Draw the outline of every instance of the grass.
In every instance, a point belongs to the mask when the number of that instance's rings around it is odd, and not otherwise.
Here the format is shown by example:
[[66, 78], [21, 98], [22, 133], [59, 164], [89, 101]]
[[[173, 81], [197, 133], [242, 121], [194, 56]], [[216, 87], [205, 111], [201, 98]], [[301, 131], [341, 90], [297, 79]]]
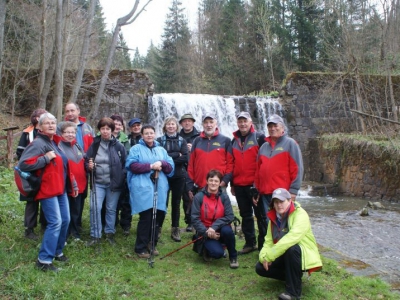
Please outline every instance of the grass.
[[[275, 299], [284, 289], [284, 283], [260, 277], [255, 274], [254, 268], [258, 256], [257, 252], [239, 257], [240, 269], [230, 270], [228, 258], [206, 263], [189, 246], [160, 261], [160, 257], [190, 241], [191, 233], [182, 233], [182, 243], [176, 243], [170, 239], [169, 213], [165, 222], [161, 242], [157, 248], [161, 255], [155, 259], [154, 268], [150, 268], [146, 260], [138, 259], [133, 250], [136, 226], [138, 217], [134, 216], [132, 232], [130, 236], [124, 237], [119, 226], [116, 235], [117, 246], [113, 247], [103, 240], [99, 251], [95, 248], [88, 248], [81, 242], [69, 241], [63, 252], [71, 259], [68, 264], [54, 263], [63, 269], [57, 273], [37, 271], [34, 267], [40, 243], [24, 239], [23, 234], [23, 219], [24, 203], [18, 202], [18, 194], [12, 180], [12, 171], [5, 169], [0, 169], [0, 299], [211, 299]], [[399, 299], [399, 295], [391, 293], [389, 285], [379, 279], [359, 277], [355, 277], [344, 270], [334, 261], [323, 258], [324, 267], [321, 272], [315, 273], [309, 278], [303, 277], [303, 299]], [[86, 205], [83, 239], [88, 239], [88, 205]], [[244, 240], [237, 238], [237, 249], [243, 248]]]

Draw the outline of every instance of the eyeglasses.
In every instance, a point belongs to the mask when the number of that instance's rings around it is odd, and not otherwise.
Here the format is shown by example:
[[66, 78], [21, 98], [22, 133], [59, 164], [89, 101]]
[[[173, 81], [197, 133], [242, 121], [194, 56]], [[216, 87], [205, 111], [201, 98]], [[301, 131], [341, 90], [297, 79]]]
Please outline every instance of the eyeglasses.
[[70, 135], [74, 135], [77, 133], [75, 132], [64, 131], [63, 134]]

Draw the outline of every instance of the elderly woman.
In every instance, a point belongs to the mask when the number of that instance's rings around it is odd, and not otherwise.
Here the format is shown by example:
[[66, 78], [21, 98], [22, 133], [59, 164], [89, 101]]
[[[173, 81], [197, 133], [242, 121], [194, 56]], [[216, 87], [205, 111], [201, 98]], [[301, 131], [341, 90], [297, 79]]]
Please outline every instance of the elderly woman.
[[71, 236], [75, 240], [80, 241], [79, 223], [80, 213], [82, 209], [82, 198], [86, 188], [87, 182], [87, 176], [84, 164], [84, 154], [83, 150], [76, 140], [77, 126], [74, 122], [66, 121], [59, 124], [62, 139], [59, 145], [60, 149], [62, 149], [68, 159], [69, 163], [70, 169], [74, 176], [77, 183], [79, 192], [77, 196], [68, 195], [68, 198], [70, 210], [70, 223], [68, 231], [68, 236]]
[[[164, 122], [163, 129], [164, 135], [156, 139], [167, 152], [169, 156], [173, 159], [175, 167], [173, 176], [168, 178], [169, 189], [171, 193], [171, 237], [174, 241], [179, 242], [181, 241], [179, 225], [180, 213], [180, 204], [187, 176], [186, 167], [188, 160], [188, 149], [186, 140], [179, 135], [178, 134], [179, 130], [178, 121], [175, 117], [171, 116], [166, 118]], [[163, 224], [164, 218], [162, 218], [159, 223], [159, 227], [161, 228]], [[168, 197], [167, 199], [167, 207], [168, 205]]]
[[279, 188], [274, 190], [272, 196], [271, 209], [268, 213], [269, 223], [267, 233], [263, 247], [259, 254], [259, 261], [256, 266], [256, 273], [261, 276], [275, 279], [285, 281], [286, 291], [279, 295], [279, 299], [287, 300], [294, 299], [300, 299], [302, 290], [301, 281], [303, 271], [311, 272], [321, 269], [322, 265], [315, 238], [312, 232], [309, 217], [306, 211], [302, 208], [298, 202], [293, 202], [291, 194], [285, 188]]
[[18, 165], [21, 170], [25, 172], [35, 172], [37, 175], [42, 174], [42, 180], [40, 189], [34, 201], [40, 201], [47, 223], [36, 264], [36, 267], [43, 271], [58, 271], [58, 269], [52, 264], [53, 260], [64, 262], [69, 259], [63, 254], [63, 250], [66, 240], [70, 217], [67, 193], [67, 186], [71, 191], [72, 195], [76, 197], [79, 192], [78, 188], [72, 174], [69, 170], [67, 157], [59, 147], [60, 138], [56, 134], [57, 119], [50, 113], [45, 113], [40, 116], [38, 123], [39, 125], [39, 132], [36, 139], [30, 144], [26, 148], [21, 157]]
[[235, 236], [231, 226], [234, 216], [229, 196], [221, 191], [220, 186], [223, 177], [222, 173], [217, 170], [212, 170], [207, 173], [206, 179], [207, 185], [199, 192], [194, 197], [191, 209], [191, 218], [192, 224], [198, 235], [203, 236], [204, 242], [203, 255], [204, 261], [209, 261], [213, 258], [217, 259], [224, 256], [224, 249], [222, 243], [226, 246], [229, 254], [230, 268], [235, 269], [239, 267], [237, 256], [237, 251], [235, 247]]
[[[155, 140], [155, 128], [150, 125], [144, 125], [141, 130], [142, 138], [139, 143], [131, 148], [125, 166], [128, 171], [128, 185], [130, 192], [130, 198], [132, 210], [132, 214], [139, 214], [139, 221], [137, 225], [137, 236], [135, 246], [135, 251], [139, 258], [151, 258], [150, 252], [157, 256], [158, 252], [154, 247], [157, 245], [157, 235], [152, 236], [153, 228], [152, 229], [153, 211], [153, 202], [156, 200], [156, 224], [158, 219], [164, 217], [167, 208], [166, 203], [167, 203], [168, 183], [167, 176], [172, 176], [174, 169], [174, 162], [163, 147]], [[156, 172], [158, 172], [157, 191], [157, 199], [154, 198], [155, 194], [155, 181], [153, 181]], [[156, 227], [155, 232], [159, 232]]]
[[124, 187], [125, 173], [124, 167], [126, 158], [126, 151], [124, 147], [112, 134], [115, 128], [114, 121], [110, 118], [103, 118], [98, 122], [97, 127], [100, 132], [100, 136], [96, 136], [92, 144], [87, 151], [85, 161], [85, 167], [92, 174], [91, 182], [95, 185], [90, 187], [96, 192], [91, 194], [90, 209], [90, 228], [91, 241], [86, 245], [91, 246], [100, 242], [102, 229], [101, 218], [101, 210], [103, 202], [107, 197], [106, 206], [105, 226], [104, 231], [106, 235], [106, 239], [111, 245], [115, 245], [115, 230], [116, 212], [119, 196]]

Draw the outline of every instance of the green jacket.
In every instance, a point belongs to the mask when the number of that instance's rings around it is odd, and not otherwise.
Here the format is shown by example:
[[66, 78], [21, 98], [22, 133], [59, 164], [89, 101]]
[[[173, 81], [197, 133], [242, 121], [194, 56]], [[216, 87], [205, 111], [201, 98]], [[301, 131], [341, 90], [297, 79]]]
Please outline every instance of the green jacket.
[[127, 154], [129, 154], [130, 148], [131, 147], [130, 144], [128, 137], [124, 132], [120, 131], [118, 136], [117, 139], [120, 143], [122, 143], [125, 148], [127, 152]]
[[[300, 246], [302, 253], [302, 270], [304, 271], [320, 267], [322, 267], [322, 262], [318, 250], [315, 238], [312, 232], [309, 217], [307, 213], [298, 202], [293, 202], [289, 212], [288, 223], [289, 231], [278, 241], [274, 244], [272, 236], [272, 231], [273, 221], [270, 221], [268, 225], [268, 229], [264, 244], [259, 254], [259, 260], [261, 264], [265, 261], [272, 262], [282, 255], [292, 246], [297, 244]], [[273, 209], [267, 213], [269, 217], [276, 218], [276, 211]]]

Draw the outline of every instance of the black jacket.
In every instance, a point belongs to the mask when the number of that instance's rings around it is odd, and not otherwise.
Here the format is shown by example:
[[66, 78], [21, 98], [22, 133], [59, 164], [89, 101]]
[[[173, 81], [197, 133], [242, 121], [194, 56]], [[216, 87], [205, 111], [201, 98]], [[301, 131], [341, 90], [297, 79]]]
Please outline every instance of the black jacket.
[[[126, 176], [125, 164], [126, 156], [126, 151], [124, 146], [117, 140], [113, 137], [110, 141], [109, 148], [110, 175], [110, 185], [111, 191], [122, 191], [123, 189]], [[95, 158], [97, 154], [98, 149], [100, 145], [101, 137], [96, 135], [92, 144], [89, 148], [86, 154], [85, 163], [85, 167], [88, 171], [88, 166], [89, 158]]]
[[188, 161], [188, 152], [187, 143], [184, 139], [179, 137], [179, 134], [175, 137], [170, 137], [166, 135], [162, 135], [164, 136], [157, 138], [157, 140], [160, 144], [167, 152], [169, 156], [173, 159], [175, 165], [174, 174], [171, 178], [179, 178], [186, 177], [186, 168]]

